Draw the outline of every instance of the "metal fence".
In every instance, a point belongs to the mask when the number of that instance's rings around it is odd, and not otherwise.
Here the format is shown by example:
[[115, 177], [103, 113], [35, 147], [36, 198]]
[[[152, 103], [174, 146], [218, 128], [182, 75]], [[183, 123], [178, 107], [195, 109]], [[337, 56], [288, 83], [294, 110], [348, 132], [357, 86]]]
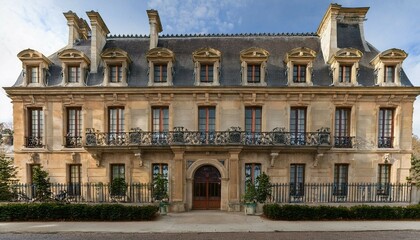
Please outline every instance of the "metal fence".
[[[52, 200], [71, 202], [90, 202], [95, 203], [118, 202], [143, 203], [149, 203], [153, 202], [152, 195], [152, 185], [149, 183], [136, 183], [128, 184], [126, 189], [122, 191], [122, 194], [116, 195], [111, 194], [111, 184], [95, 183], [71, 184], [51, 183], [49, 190], [51, 192], [48, 197]], [[37, 197], [37, 186], [33, 184], [28, 184], [19, 183], [11, 185], [11, 189], [15, 194], [15, 201], [30, 202], [39, 200]]]
[[270, 198], [270, 202], [281, 203], [333, 203], [337, 202], [350, 203], [379, 203], [384, 202], [393, 203], [409, 203], [411, 199], [411, 194], [412, 188], [411, 184], [390, 184], [368, 183], [351, 183], [345, 184], [323, 183], [307, 183], [303, 184], [277, 183], [272, 185], [272, 192]]

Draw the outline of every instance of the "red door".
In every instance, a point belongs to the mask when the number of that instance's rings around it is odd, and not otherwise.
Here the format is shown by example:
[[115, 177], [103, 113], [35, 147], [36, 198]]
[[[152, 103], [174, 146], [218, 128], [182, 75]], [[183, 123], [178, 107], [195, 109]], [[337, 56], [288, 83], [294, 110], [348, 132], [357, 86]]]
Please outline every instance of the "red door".
[[193, 201], [193, 209], [220, 209], [221, 193], [221, 181], [220, 172], [214, 166], [206, 165], [199, 168], [196, 172], [194, 176]]

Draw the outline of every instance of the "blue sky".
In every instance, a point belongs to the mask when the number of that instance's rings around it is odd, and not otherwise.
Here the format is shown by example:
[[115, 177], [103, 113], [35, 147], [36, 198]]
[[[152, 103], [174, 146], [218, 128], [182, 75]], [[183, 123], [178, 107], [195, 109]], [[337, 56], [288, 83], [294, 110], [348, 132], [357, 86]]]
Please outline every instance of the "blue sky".
[[[0, 44], [4, 52], [0, 55], [0, 70], [2, 74], [0, 80], [0, 87], [12, 86], [21, 70], [21, 64], [16, 55], [23, 49], [31, 48], [39, 51], [47, 56], [65, 46], [68, 38], [68, 30], [65, 18], [62, 13], [71, 10], [87, 20], [86, 11], [94, 10], [99, 12], [110, 30], [112, 34], [149, 34], [149, 29], [146, 10], [152, 8], [159, 11], [163, 27], [163, 34], [204, 33], [248, 33], [315, 32], [326, 10], [331, 2], [323, 0], [262, 0], [258, 1], [246, 0], [157, 0], [153, 1], [95, 0], [84, 1], [80, 0], [64, 1], [44, 0], [30, 1], [16, 0], [12, 1], [0, 0], [1, 5], [0, 14]], [[370, 7], [365, 24], [365, 33], [366, 39], [381, 51], [391, 48], [399, 48], [405, 50], [409, 55], [402, 66], [410, 79], [416, 86], [420, 86], [420, 5], [418, 0], [345, 0], [336, 2], [344, 7]], [[0, 89], [0, 122], [12, 122], [12, 106], [4, 91]], [[420, 98], [415, 102], [415, 109], [413, 125], [415, 134], [420, 136]]]

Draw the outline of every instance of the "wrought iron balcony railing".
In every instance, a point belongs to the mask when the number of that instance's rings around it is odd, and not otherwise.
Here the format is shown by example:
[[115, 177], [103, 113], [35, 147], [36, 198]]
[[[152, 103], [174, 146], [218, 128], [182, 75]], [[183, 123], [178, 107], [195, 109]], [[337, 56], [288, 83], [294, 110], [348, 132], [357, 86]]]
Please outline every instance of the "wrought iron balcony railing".
[[378, 140], [378, 148], [393, 148], [393, 137], [379, 137]]
[[334, 139], [334, 147], [337, 148], [352, 148], [353, 146], [354, 137], [345, 136], [341, 136], [339, 137], [335, 136]]
[[32, 136], [28, 136], [30, 137], [25, 137], [25, 147], [30, 148], [42, 148], [43, 146], [43, 144], [42, 137]]
[[146, 132], [139, 129], [133, 129], [129, 132], [99, 132], [92, 128], [87, 129], [86, 136], [85, 146], [130, 146], [134, 145], [143, 146], [189, 145], [236, 145], [259, 146], [279, 145], [294, 146], [308, 146], [331, 145], [329, 128], [322, 128], [315, 132], [285, 132], [284, 129], [276, 128], [269, 132], [249, 132], [243, 131], [238, 127], [234, 127], [230, 128], [226, 131], [190, 131], [181, 127], [175, 127], [174, 131], [162, 132]]
[[80, 136], [66, 136], [65, 139], [65, 147], [70, 148], [78, 148], [82, 147], [82, 137]]

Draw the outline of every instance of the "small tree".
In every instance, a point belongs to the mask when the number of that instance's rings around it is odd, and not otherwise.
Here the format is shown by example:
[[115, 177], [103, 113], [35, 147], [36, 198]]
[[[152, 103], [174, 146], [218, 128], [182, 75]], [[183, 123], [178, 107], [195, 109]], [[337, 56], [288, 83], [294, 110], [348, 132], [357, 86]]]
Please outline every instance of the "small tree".
[[245, 193], [243, 196], [243, 201], [247, 204], [253, 203], [254, 205], [257, 201], [257, 189], [255, 185], [251, 179], [246, 180]]
[[50, 180], [48, 176], [48, 172], [44, 171], [41, 166], [40, 166], [33, 169], [33, 177], [32, 182], [34, 186], [34, 188], [35, 198], [40, 201], [45, 201], [51, 199], [51, 193], [52, 195], [51, 189], [51, 185]]
[[167, 184], [168, 180], [161, 174], [158, 174], [154, 177], [153, 182], [153, 191], [152, 195], [155, 201], [163, 201], [168, 198], [167, 188]]
[[257, 185], [256, 192], [257, 196], [256, 197], [257, 202], [262, 203], [264, 203], [266, 200], [271, 194], [271, 185], [269, 176], [264, 172], [256, 178]]
[[126, 183], [124, 178], [116, 178], [112, 180], [110, 188], [110, 192], [111, 196], [125, 196], [127, 190], [128, 184]]
[[0, 154], [0, 201], [10, 201], [13, 197], [13, 192], [10, 187], [11, 182], [15, 179], [16, 174], [16, 168], [13, 164], [13, 160], [9, 158], [6, 158], [4, 154]]
[[413, 183], [414, 181], [419, 188], [420, 186], [420, 139], [415, 135], [413, 135], [412, 139], [413, 153], [411, 159], [410, 179], [412, 179]]

